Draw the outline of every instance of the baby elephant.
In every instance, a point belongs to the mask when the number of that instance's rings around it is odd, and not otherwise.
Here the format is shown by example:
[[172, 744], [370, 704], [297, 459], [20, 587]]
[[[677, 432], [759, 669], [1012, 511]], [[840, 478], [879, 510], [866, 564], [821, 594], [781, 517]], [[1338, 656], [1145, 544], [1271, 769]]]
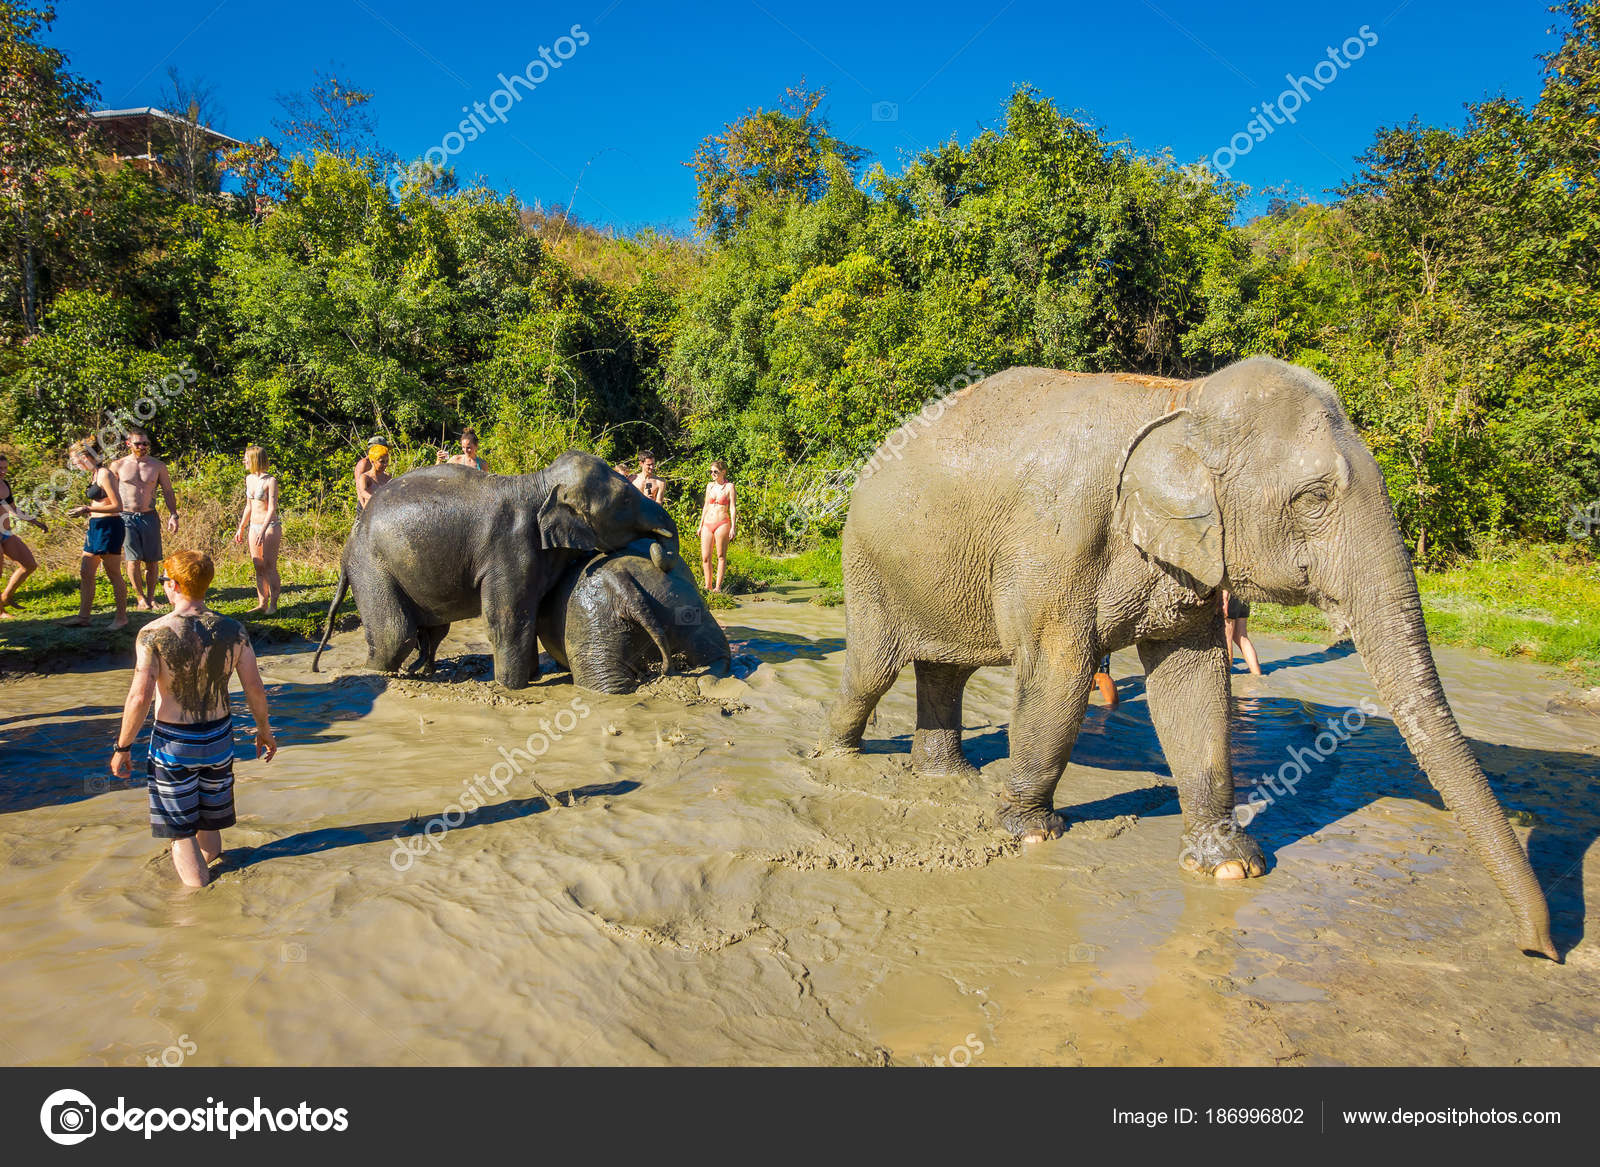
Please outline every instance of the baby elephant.
[[637, 540], [618, 552], [598, 555], [565, 571], [538, 608], [538, 639], [557, 662], [570, 670], [575, 684], [604, 693], [629, 694], [658, 667], [669, 672], [675, 665], [692, 669], [732, 658], [728, 641], [703, 600], [687, 565], [673, 547], [654, 540]]

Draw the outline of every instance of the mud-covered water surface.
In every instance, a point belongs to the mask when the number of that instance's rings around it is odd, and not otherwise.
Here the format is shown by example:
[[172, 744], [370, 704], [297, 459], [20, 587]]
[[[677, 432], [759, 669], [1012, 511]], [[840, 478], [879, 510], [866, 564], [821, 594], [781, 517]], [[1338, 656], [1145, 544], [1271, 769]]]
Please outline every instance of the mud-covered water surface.
[[[1266, 878], [1217, 887], [1178, 870], [1179, 810], [1151, 729], [1134, 653], [1114, 658], [1125, 703], [1115, 712], [1093, 705], [1057, 800], [1071, 826], [1064, 839], [1022, 850], [992, 827], [993, 797], [1004, 779], [1009, 674], [984, 669], [967, 690], [967, 752], [983, 767], [982, 785], [919, 778], [906, 768], [915, 708], [910, 670], [882, 704], [860, 759], [808, 757], [843, 662], [843, 612], [776, 597], [722, 613], [742, 677], [669, 678], [632, 697], [600, 697], [550, 677], [516, 695], [494, 688], [481, 627], [457, 628], [430, 682], [364, 674], [360, 633], [338, 635], [319, 675], [302, 650], [263, 657], [281, 753], [269, 766], [243, 760], [221, 874], [207, 890], [184, 892], [147, 826], [144, 788], [102, 778], [129, 674], [118, 670], [73, 672], [0, 685], [0, 907], [7, 1014], [0, 1061], [30, 1064], [1155, 1064], [1594, 1063], [1600, 1060], [1600, 963], [1592, 920], [1600, 884], [1600, 717], [1546, 712], [1560, 685], [1536, 669], [1446, 650], [1437, 654], [1451, 698], [1549, 893], [1565, 967], [1518, 954], [1509, 913], [1382, 712], [1320, 758], [1317, 735], [1374, 692], [1353, 652], [1260, 639], [1267, 676], [1234, 678], [1239, 788], [1299, 756], [1306, 772], [1293, 793], [1257, 795], [1253, 830], [1273, 862]], [[242, 758], [251, 751], [247, 716], [236, 729]]]

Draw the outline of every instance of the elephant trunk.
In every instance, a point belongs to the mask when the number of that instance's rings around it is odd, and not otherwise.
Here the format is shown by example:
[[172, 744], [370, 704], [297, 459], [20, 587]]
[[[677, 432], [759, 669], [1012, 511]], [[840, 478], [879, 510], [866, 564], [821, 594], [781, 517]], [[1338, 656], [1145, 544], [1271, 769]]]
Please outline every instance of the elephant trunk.
[[1551, 938], [1547, 902], [1528, 859], [1448, 705], [1429, 647], [1419, 596], [1410, 561], [1397, 528], [1385, 507], [1387, 523], [1369, 522], [1350, 545], [1368, 549], [1358, 570], [1363, 582], [1341, 589], [1349, 599], [1338, 606], [1349, 622], [1354, 643], [1412, 753], [1467, 834], [1472, 851], [1487, 868], [1517, 919], [1517, 943], [1527, 953], [1561, 960]]

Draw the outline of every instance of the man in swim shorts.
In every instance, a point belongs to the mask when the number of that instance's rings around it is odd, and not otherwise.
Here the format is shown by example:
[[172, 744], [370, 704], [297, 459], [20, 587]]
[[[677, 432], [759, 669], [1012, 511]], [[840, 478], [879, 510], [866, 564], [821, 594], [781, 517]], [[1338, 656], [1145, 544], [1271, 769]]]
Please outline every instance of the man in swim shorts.
[[138, 608], [149, 611], [155, 607], [155, 591], [162, 555], [162, 537], [161, 524], [154, 505], [157, 488], [162, 493], [169, 515], [166, 526], [169, 534], [178, 532], [179, 515], [168, 469], [162, 461], [150, 455], [151, 441], [146, 431], [135, 427], [125, 434], [129, 453], [107, 467], [117, 482], [122, 509], [121, 517], [125, 530], [123, 552], [128, 580]]
[[153, 699], [156, 714], [148, 749], [149, 816], [153, 837], [170, 840], [173, 863], [184, 885], [203, 888], [210, 880], [210, 865], [221, 855], [221, 830], [235, 824], [232, 721], [228, 685], [236, 672], [255, 725], [256, 756], [269, 762], [278, 749], [269, 724], [266, 694], [244, 625], [210, 610], [203, 601], [215, 573], [210, 556], [186, 549], [167, 558], [161, 581], [173, 612], [147, 624], [137, 636], [135, 669], [110, 767], [114, 777], [131, 776], [131, 751]]

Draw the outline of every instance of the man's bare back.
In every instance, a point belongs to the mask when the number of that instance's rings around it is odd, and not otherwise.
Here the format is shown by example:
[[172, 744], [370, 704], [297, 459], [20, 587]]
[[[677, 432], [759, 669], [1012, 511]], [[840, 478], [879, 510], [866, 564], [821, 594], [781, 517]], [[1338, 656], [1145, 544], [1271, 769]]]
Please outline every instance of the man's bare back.
[[[193, 724], [215, 720], [229, 714], [229, 683], [250, 644], [243, 624], [208, 609], [193, 613], [172, 613], [150, 623], [138, 634], [136, 670], [154, 669], [157, 683], [155, 713], [157, 720], [178, 724]], [[256, 668], [251, 654], [250, 669]]]

